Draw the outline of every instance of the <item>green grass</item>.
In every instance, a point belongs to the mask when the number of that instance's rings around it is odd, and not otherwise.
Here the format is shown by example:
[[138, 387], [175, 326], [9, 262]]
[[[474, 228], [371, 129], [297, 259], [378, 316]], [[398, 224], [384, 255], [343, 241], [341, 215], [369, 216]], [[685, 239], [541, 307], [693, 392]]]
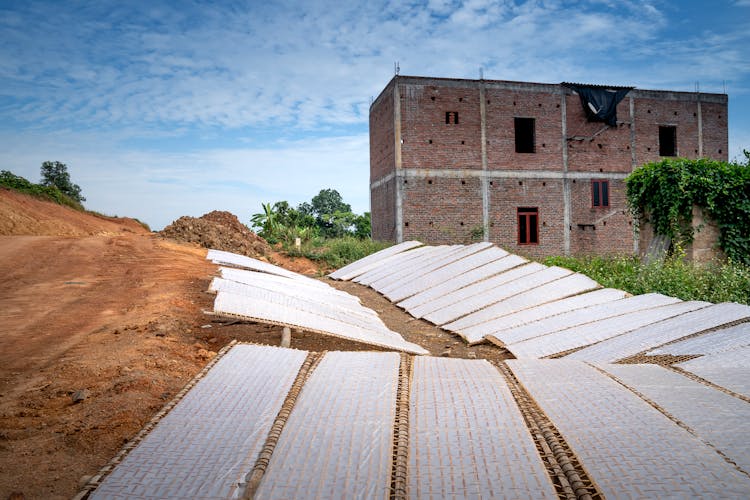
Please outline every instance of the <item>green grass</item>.
[[333, 239], [315, 238], [303, 244], [299, 251], [292, 245], [284, 249], [292, 257], [299, 256], [303, 256], [312, 260], [322, 262], [331, 268], [339, 268], [392, 245], [392, 243], [375, 241], [368, 239], [361, 239], [353, 237], [342, 237]]
[[750, 304], [750, 266], [732, 262], [703, 265], [695, 265], [680, 258], [671, 258], [662, 263], [643, 264], [636, 257], [569, 257], [557, 256], [544, 259], [544, 264], [560, 266], [587, 275], [605, 287], [621, 289], [635, 295], [656, 292], [686, 300], [699, 300], [717, 303], [727, 301]]
[[4, 187], [41, 199], [54, 202], [58, 204], [70, 207], [80, 211], [86, 210], [81, 204], [64, 194], [56, 186], [43, 186], [39, 184], [35, 184], [22, 177], [5, 170], [0, 170], [0, 186]]

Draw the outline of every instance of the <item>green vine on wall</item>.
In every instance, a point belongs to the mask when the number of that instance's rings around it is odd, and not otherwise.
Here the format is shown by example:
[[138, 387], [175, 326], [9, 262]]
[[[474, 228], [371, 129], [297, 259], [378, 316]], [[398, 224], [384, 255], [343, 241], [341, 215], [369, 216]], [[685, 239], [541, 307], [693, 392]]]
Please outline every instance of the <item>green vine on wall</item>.
[[646, 164], [636, 169], [626, 180], [628, 204], [635, 221], [643, 221], [646, 214], [656, 233], [668, 236], [679, 245], [690, 243], [693, 239], [692, 224], [692, 206], [696, 205], [702, 208], [705, 214], [716, 222], [720, 230], [719, 246], [731, 260], [750, 264], [750, 152], [744, 151], [748, 163], [724, 162], [706, 159], [696, 159], [674, 158]]

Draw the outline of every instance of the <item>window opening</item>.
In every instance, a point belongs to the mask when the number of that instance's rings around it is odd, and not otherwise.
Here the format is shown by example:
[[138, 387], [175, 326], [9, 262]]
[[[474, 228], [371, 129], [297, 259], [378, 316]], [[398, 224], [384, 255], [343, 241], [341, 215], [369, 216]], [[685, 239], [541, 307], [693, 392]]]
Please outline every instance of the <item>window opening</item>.
[[659, 152], [660, 156], [676, 156], [676, 126], [659, 126]]
[[592, 180], [592, 207], [609, 207], [608, 192], [608, 180]]
[[448, 124], [458, 124], [459, 122], [459, 117], [458, 112], [453, 111], [449, 111], [445, 113], [445, 123]]
[[514, 117], [515, 139], [515, 149], [516, 153], [535, 153], [535, 118], [524, 118]]
[[518, 245], [539, 244], [538, 231], [538, 207], [520, 207], [517, 209], [518, 227]]

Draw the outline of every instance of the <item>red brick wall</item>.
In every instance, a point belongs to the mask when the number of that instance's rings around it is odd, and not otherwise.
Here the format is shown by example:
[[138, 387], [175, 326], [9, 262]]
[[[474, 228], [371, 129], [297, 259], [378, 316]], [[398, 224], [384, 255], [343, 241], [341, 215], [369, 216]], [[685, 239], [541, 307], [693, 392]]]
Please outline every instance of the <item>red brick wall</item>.
[[478, 241], [482, 241], [482, 202], [480, 181], [477, 177], [463, 179], [439, 177], [411, 177], [403, 180], [403, 230], [404, 240], [416, 239], [428, 244], [461, 243], [470, 243], [472, 230], [480, 232]]
[[[510, 90], [490, 87], [486, 91], [486, 109], [487, 161], [489, 170], [553, 170], [562, 171], [561, 138], [561, 95], [537, 90]], [[535, 153], [515, 153], [515, 134], [514, 117], [535, 118]]]
[[396, 218], [396, 181], [395, 177], [371, 190], [371, 223], [372, 239], [378, 241], [396, 241], [396, 236], [395, 224]]
[[[402, 163], [405, 168], [431, 168], [474, 169], [481, 168], [481, 120], [478, 88], [460, 87], [441, 87], [428, 85], [400, 84], [402, 135]], [[459, 119], [458, 124], [446, 124], [446, 112], [458, 112]]]
[[395, 169], [395, 145], [394, 116], [392, 87], [390, 93], [387, 88], [373, 104], [370, 110], [369, 120], [370, 142], [370, 182], [383, 178]]
[[629, 173], [632, 169], [630, 120], [629, 111], [629, 99], [627, 95], [617, 106], [618, 127], [610, 127], [601, 122], [588, 122], [579, 95], [566, 95], [566, 123], [567, 129], [568, 167], [569, 171], [590, 172], [618, 172]]
[[[490, 188], [490, 241], [511, 252], [534, 257], [541, 257], [547, 255], [559, 255], [564, 253], [563, 228], [563, 182], [559, 180], [529, 179], [511, 178], [513, 179], [493, 179]], [[519, 245], [517, 211], [519, 207], [538, 207], [539, 245]]]
[[726, 106], [720, 104], [708, 103], [703, 102], [701, 105], [703, 128], [703, 156], [706, 157], [724, 161], [728, 161], [728, 131], [727, 110]]
[[[697, 158], [699, 149], [697, 107], [697, 101], [683, 101], [644, 97], [635, 100], [636, 146], [636, 167], [651, 162], [659, 161], [663, 158], [659, 156], [659, 126], [676, 126], [677, 147], [676, 157]], [[704, 156], [709, 154], [704, 150]]]
[[[621, 180], [608, 179], [609, 197], [609, 207], [592, 207], [592, 179], [575, 179], [570, 181], [571, 205], [571, 235], [570, 250], [572, 255], [610, 254], [633, 254], [633, 235], [632, 220], [627, 209], [625, 181]], [[582, 228], [579, 224], [588, 225]]]
[[[490, 240], [514, 252], [532, 256], [562, 254], [565, 250], [563, 179], [538, 179], [524, 176], [523, 172], [536, 171], [563, 174], [563, 142], [568, 156], [568, 170], [576, 179], [570, 179], [570, 250], [572, 254], [633, 252], [632, 228], [625, 197], [625, 181], [609, 179], [610, 208], [591, 208], [591, 181], [614, 173], [627, 174], [633, 169], [631, 127], [635, 127], [635, 166], [659, 159], [659, 125], [677, 126], [677, 155], [698, 157], [698, 133], [697, 94], [634, 90], [618, 104], [618, 127], [604, 129], [604, 123], [588, 123], [579, 98], [565, 90], [566, 133], [569, 139], [562, 141], [562, 87], [557, 85], [509, 82], [400, 77], [391, 82], [371, 108], [371, 180], [379, 180], [395, 170], [393, 93], [398, 82], [401, 123], [401, 167], [409, 173], [398, 180], [403, 191], [403, 239], [418, 239], [427, 243], [467, 242], [483, 226], [481, 180], [473, 175], [462, 176], [459, 170], [482, 170], [480, 88], [484, 85], [487, 173], [502, 171], [516, 172], [520, 178], [493, 178], [489, 191]], [[727, 160], [727, 108], [722, 95], [702, 95], [704, 156]], [[373, 235], [377, 238], [395, 239], [395, 180], [372, 190]], [[539, 207], [540, 245], [517, 245], [517, 207]], [[535, 118], [535, 154], [515, 153], [514, 117]], [[459, 113], [459, 124], [445, 124], [447, 111]], [[578, 224], [595, 224], [596, 230], [578, 228]], [[630, 116], [630, 97], [634, 98], [634, 117]]]

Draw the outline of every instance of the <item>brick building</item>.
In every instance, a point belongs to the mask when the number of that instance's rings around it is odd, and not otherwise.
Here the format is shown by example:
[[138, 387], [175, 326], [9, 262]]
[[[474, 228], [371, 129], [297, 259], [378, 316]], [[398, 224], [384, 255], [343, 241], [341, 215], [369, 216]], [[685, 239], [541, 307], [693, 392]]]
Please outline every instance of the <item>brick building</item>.
[[[399, 242], [414, 239], [433, 244], [488, 240], [512, 252], [534, 256], [603, 253], [638, 253], [639, 246], [627, 208], [624, 179], [636, 166], [670, 156], [728, 159], [727, 95], [717, 94], [643, 90], [615, 87], [395, 76], [370, 106], [370, 187], [373, 239]], [[603, 109], [595, 98], [616, 95], [622, 100], [610, 102], [617, 115], [602, 121], [591, 121], [592, 113]], [[585, 110], [582, 95], [595, 94]]]

